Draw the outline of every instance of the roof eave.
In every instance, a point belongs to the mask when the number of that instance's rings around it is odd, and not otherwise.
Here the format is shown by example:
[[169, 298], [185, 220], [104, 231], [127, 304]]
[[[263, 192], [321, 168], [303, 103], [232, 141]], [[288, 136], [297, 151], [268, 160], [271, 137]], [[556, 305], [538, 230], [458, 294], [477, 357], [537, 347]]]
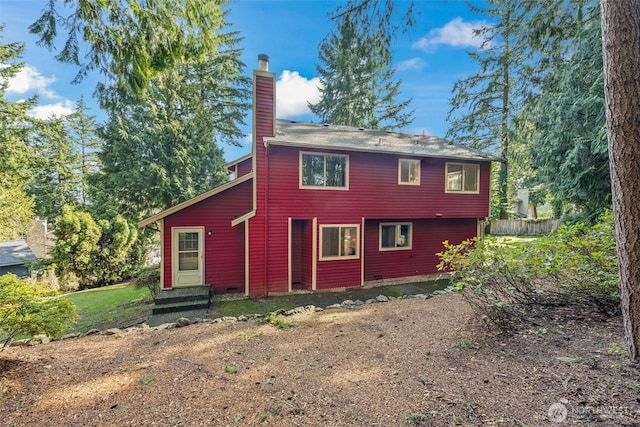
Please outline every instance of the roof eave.
[[264, 142], [268, 145], [275, 145], [302, 148], [307, 148], [325, 150], [352, 151], [385, 154], [389, 154], [407, 156], [423, 157], [438, 158], [460, 160], [487, 161], [503, 161], [502, 159], [491, 156], [481, 157], [483, 156], [464, 156], [414, 153], [398, 150], [377, 150], [365, 147], [364, 148], [352, 147], [339, 147], [331, 145], [301, 143], [290, 141], [277, 140], [276, 137], [266, 137]]

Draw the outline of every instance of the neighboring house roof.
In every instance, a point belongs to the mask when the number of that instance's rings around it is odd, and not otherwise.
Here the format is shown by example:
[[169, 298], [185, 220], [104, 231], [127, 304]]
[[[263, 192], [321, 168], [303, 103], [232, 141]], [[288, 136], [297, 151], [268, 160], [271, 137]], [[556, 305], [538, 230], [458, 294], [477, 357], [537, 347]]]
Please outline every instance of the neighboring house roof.
[[21, 265], [27, 261], [36, 261], [37, 259], [31, 249], [24, 240], [14, 240], [12, 241], [8, 241], [0, 242], [0, 267], [17, 265]]
[[139, 227], [143, 227], [192, 205], [208, 198], [216, 194], [220, 193], [241, 183], [247, 181], [253, 177], [253, 173], [249, 173], [212, 189], [207, 192], [181, 203], [158, 213], [137, 223]]
[[429, 157], [471, 160], [499, 161], [500, 159], [469, 147], [453, 143], [442, 138], [428, 135], [415, 135], [375, 130], [368, 130], [345, 126], [299, 122], [283, 120], [277, 120], [276, 136], [264, 138], [266, 144], [281, 145], [311, 148], [344, 150], [349, 151], [359, 151]]

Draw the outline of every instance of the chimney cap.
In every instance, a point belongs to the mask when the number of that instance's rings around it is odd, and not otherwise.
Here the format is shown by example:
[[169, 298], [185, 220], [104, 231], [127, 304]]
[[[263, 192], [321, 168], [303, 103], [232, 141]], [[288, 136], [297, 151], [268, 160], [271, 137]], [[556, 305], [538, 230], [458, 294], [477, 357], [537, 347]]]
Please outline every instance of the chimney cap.
[[258, 55], [258, 59], [259, 69], [263, 71], [268, 71], [269, 61], [269, 56], [266, 54], [262, 53]]

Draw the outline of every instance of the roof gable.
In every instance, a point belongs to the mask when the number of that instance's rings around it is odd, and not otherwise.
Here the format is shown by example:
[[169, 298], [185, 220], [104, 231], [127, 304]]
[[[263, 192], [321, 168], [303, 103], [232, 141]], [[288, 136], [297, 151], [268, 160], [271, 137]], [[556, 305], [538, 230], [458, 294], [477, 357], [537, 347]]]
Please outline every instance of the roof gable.
[[137, 223], [139, 227], [143, 227], [172, 214], [182, 210], [188, 207], [233, 187], [248, 180], [253, 178], [253, 173], [249, 173], [238, 178], [216, 187], [211, 190], [193, 198], [174, 206], [160, 212]]
[[482, 152], [438, 137], [427, 135], [413, 135], [387, 131], [369, 130], [352, 127], [278, 120], [276, 136], [264, 138], [266, 144], [293, 146], [307, 148], [334, 149], [348, 151], [361, 151], [427, 157], [467, 160], [499, 161], [500, 159]]

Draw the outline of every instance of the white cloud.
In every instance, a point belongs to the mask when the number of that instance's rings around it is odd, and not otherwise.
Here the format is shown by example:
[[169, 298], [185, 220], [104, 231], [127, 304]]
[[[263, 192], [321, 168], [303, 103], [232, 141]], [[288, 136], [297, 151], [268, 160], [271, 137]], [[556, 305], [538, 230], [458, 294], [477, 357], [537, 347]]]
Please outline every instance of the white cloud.
[[41, 95], [49, 99], [58, 99], [60, 98], [55, 92], [48, 88], [49, 85], [56, 81], [55, 76], [48, 77], [41, 74], [36, 68], [29, 65], [25, 65], [16, 75], [9, 79], [7, 93], [17, 94], [21, 95], [32, 91], [36, 91]]
[[396, 70], [398, 71], [415, 70], [419, 70], [424, 68], [427, 64], [423, 59], [419, 58], [412, 58], [401, 62], [396, 66]]
[[421, 38], [411, 46], [412, 48], [430, 51], [439, 45], [447, 45], [457, 47], [472, 47], [479, 48], [483, 42], [483, 38], [475, 34], [474, 31], [488, 25], [486, 21], [479, 21], [465, 22], [462, 18], [458, 17], [449, 22], [441, 28], [432, 29], [427, 35]]
[[64, 100], [56, 103], [36, 106], [28, 111], [27, 114], [32, 117], [45, 120], [51, 118], [52, 116], [59, 117], [64, 115], [68, 115], [73, 113], [75, 109], [75, 105], [72, 101], [68, 100]]
[[311, 113], [308, 107], [307, 102], [314, 104], [320, 100], [320, 92], [318, 88], [320, 84], [319, 78], [307, 79], [303, 77], [296, 71], [284, 70], [276, 82], [276, 109], [277, 117], [284, 118]]
[[253, 134], [251, 133], [245, 135], [241, 143], [243, 146], [251, 145], [253, 141]]

